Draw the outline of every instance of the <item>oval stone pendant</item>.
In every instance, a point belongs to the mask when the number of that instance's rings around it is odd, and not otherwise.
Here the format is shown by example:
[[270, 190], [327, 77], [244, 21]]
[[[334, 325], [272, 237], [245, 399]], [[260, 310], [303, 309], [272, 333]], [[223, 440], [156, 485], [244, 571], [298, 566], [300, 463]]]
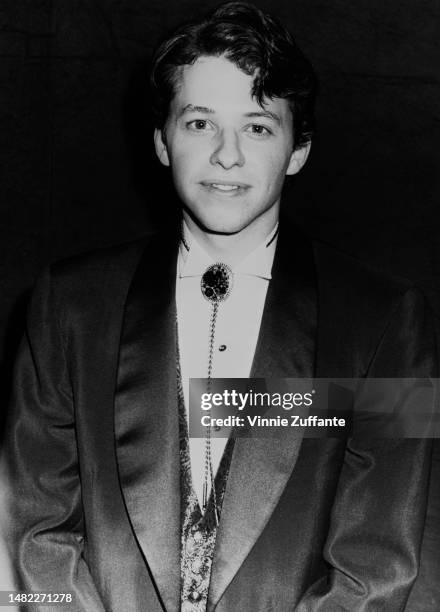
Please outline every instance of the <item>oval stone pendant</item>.
[[232, 270], [225, 263], [215, 263], [206, 270], [201, 279], [201, 290], [204, 297], [209, 301], [213, 303], [224, 301], [229, 295], [232, 288], [233, 276]]

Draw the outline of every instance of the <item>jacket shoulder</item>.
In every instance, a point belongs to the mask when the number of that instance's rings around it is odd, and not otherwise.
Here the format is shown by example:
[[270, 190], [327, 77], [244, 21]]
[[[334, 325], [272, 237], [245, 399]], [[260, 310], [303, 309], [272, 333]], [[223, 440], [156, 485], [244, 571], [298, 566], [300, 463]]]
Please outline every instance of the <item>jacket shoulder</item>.
[[413, 283], [406, 279], [386, 273], [324, 243], [314, 242], [313, 244], [318, 275], [321, 283], [343, 293], [348, 300], [370, 305], [379, 308], [399, 301], [409, 291], [418, 291]]
[[[412, 283], [406, 280], [386, 274], [371, 267], [326, 245], [316, 243], [314, 247], [317, 273], [320, 315], [322, 325], [321, 334], [322, 344], [326, 347], [325, 356], [322, 360], [321, 369], [329, 376], [339, 376], [346, 371], [346, 364], [350, 365], [351, 375], [364, 376], [377, 354], [387, 354], [389, 358], [386, 367], [380, 368], [381, 376], [386, 376], [393, 371], [390, 364], [399, 364], [403, 355], [408, 352], [405, 348], [409, 337], [416, 339], [418, 345], [427, 347], [430, 343], [431, 316], [426, 307], [426, 301], [421, 291]], [[384, 351], [385, 346], [394, 347]], [[408, 372], [397, 368], [399, 372]]]
[[129, 273], [137, 263], [143, 251], [150, 240], [151, 236], [145, 236], [134, 241], [94, 250], [57, 261], [49, 265], [49, 272], [55, 284], [70, 287], [78, 285], [85, 288], [105, 277], [111, 272]]
[[151, 237], [147, 236], [132, 242], [100, 249], [67, 258], [53, 263], [42, 272], [37, 282], [33, 295], [33, 303], [40, 300], [51, 304], [62, 326], [66, 321], [88, 319], [99, 321], [100, 314], [116, 308], [121, 308], [124, 302], [139, 261]]

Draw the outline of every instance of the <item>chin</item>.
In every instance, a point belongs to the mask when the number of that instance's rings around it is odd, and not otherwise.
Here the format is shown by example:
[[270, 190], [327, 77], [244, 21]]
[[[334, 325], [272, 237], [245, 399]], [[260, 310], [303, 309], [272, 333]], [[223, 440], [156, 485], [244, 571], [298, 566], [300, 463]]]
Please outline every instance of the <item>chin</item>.
[[226, 234], [234, 234], [239, 232], [245, 228], [248, 224], [246, 220], [223, 216], [216, 219], [209, 218], [205, 218], [201, 219], [201, 224], [202, 228], [210, 232]]
[[187, 208], [187, 211], [193, 220], [202, 230], [214, 233], [233, 234], [239, 232], [247, 226], [250, 222], [249, 220], [240, 215], [234, 214], [234, 211], [223, 211], [207, 214], [206, 210], [201, 211], [197, 210], [191, 210]]

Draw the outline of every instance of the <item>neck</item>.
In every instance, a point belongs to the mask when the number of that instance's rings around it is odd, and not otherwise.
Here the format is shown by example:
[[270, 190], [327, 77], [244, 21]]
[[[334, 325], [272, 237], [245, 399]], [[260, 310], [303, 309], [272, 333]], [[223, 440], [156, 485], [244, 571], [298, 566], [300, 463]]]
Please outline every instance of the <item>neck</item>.
[[213, 259], [227, 264], [230, 266], [235, 266], [263, 242], [273, 229], [278, 221], [278, 210], [269, 215], [263, 214], [247, 226], [236, 232], [232, 233], [216, 233], [205, 229], [199, 226], [187, 212], [183, 210], [183, 216], [189, 229], [198, 242]]

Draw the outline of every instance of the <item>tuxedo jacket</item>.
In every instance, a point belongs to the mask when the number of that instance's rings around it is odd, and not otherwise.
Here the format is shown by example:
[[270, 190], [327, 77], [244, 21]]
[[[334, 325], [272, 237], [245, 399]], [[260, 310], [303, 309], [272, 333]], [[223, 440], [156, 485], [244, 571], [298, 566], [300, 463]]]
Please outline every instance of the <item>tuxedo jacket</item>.
[[[13, 492], [14, 552], [19, 585], [22, 589], [73, 593], [72, 610], [119, 612], [178, 612], [180, 605], [180, 518], [178, 412], [177, 408], [175, 283], [178, 239], [158, 236], [55, 264], [43, 273], [34, 292], [16, 370], [14, 404], [8, 430], [8, 459]], [[422, 439], [302, 439], [287, 432], [260, 438], [239, 438], [235, 443], [214, 552], [208, 604], [208, 612], [403, 611], [417, 574], [426, 507], [430, 442]], [[322, 244], [312, 243], [286, 224], [281, 229], [251, 373], [253, 377], [426, 377], [437, 376], [433, 328], [421, 294], [409, 284], [388, 279]]]

